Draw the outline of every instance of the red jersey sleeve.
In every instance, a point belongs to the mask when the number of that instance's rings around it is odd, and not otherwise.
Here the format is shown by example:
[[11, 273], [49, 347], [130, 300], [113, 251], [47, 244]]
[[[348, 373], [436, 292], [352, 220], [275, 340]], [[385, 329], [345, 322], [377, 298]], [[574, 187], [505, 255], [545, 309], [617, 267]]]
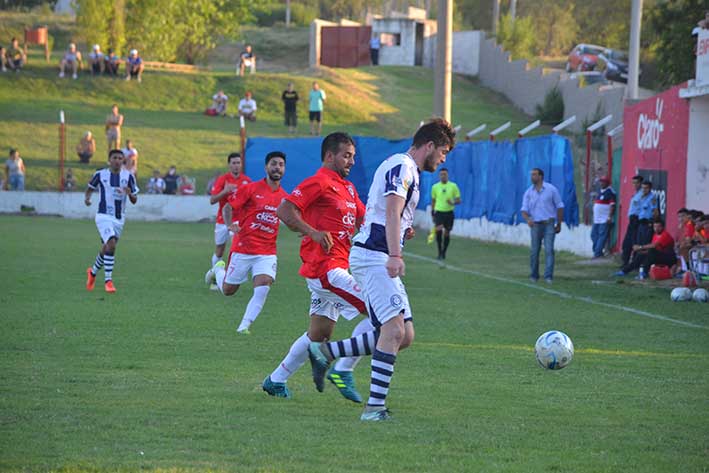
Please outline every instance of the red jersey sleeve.
[[211, 190], [210, 191], [210, 195], [215, 195], [222, 191], [224, 188], [226, 180], [224, 175], [220, 175], [216, 180], [213, 185]]
[[694, 222], [689, 221], [685, 224], [684, 231], [684, 236], [688, 238], [692, 238], [694, 235], [695, 231], [695, 227], [693, 223]]
[[305, 209], [320, 195], [322, 188], [321, 180], [314, 176], [303, 180], [285, 199], [293, 204], [301, 210], [301, 212]]
[[657, 235], [657, 234], [653, 235], [652, 241], [655, 245], [655, 248], [659, 251], [666, 251], [670, 249], [674, 246], [674, 240], [671, 236], [667, 231], [663, 231], [661, 234]]
[[244, 215], [245, 207], [252, 193], [253, 183], [249, 183], [240, 187], [236, 192], [231, 194], [228, 199], [228, 204], [233, 208], [233, 220], [241, 222]]

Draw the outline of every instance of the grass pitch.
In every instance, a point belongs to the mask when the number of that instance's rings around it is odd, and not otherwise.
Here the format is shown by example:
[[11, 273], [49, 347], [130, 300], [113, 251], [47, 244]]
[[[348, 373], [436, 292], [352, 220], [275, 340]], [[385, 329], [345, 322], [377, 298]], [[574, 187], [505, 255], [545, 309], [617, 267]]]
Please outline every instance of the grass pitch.
[[[118, 247], [114, 277], [119, 293], [107, 296], [99, 283], [92, 294], [84, 290], [84, 270], [94, 259], [99, 243], [93, 222], [50, 218], [0, 217], [0, 308], [0, 469], [4, 471], [231, 471], [246, 472], [383, 471], [451, 471], [706, 472], [709, 448], [709, 305], [670, 303], [668, 291], [607, 282], [610, 268], [582, 267], [568, 254], [558, 255], [554, 294], [526, 285], [527, 250], [454, 238], [448, 260], [460, 273], [407, 255], [407, 284], [418, 334], [413, 346], [398, 357], [389, 403], [396, 419], [390, 423], [367, 425], [358, 420], [361, 408], [341, 398], [332, 386], [317, 394], [310, 380], [308, 363], [289, 382], [295, 399], [288, 401], [268, 397], [259, 386], [307, 325], [308, 293], [298, 273], [297, 237], [284, 229], [279, 240], [279, 277], [250, 337], [237, 336], [235, 330], [252, 290], [248, 284], [232, 299], [208, 291], [201, 282], [212, 252], [212, 225], [130, 222]], [[532, 348], [538, 334], [550, 329], [564, 330], [577, 346], [573, 364], [559, 372], [544, 371], [535, 364]], [[406, 247], [409, 254], [434, 256], [421, 234]], [[355, 371], [359, 390], [368, 393], [368, 358]], [[610, 303], [673, 319], [659, 320], [601, 304]], [[346, 337], [354, 324], [343, 321], [335, 336]]]

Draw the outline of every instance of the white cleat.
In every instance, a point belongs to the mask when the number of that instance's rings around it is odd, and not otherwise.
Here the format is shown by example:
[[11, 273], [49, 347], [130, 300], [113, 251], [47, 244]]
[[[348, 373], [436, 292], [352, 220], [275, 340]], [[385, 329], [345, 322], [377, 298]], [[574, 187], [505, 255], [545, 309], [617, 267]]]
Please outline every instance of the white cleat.
[[216, 282], [215, 276], [216, 270], [217, 268], [221, 268], [224, 269], [225, 267], [225, 262], [221, 260], [220, 259], [213, 267], [209, 269], [205, 275], [205, 283], [210, 285]]

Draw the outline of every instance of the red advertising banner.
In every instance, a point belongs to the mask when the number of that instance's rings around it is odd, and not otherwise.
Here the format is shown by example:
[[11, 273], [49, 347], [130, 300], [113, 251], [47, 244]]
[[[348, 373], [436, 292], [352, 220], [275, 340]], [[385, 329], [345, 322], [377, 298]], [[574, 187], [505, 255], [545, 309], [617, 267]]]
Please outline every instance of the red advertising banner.
[[673, 234], [677, 225], [676, 212], [685, 205], [689, 116], [689, 101], [679, 98], [679, 89], [687, 85], [680, 84], [664, 92], [624, 109], [624, 129], [620, 197], [620, 208], [618, 223], [619, 235], [618, 242], [622, 242], [628, 222], [628, 207], [634, 192], [631, 180], [634, 175], [639, 174], [652, 181], [654, 191], [658, 197], [661, 213], [666, 222], [668, 230]]

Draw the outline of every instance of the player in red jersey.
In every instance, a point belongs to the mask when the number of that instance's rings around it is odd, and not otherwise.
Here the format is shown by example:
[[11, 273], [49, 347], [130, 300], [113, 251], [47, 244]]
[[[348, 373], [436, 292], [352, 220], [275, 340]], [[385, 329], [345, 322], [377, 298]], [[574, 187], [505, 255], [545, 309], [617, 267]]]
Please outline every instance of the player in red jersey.
[[210, 191], [210, 204], [214, 204], [219, 203], [214, 233], [215, 237], [215, 249], [212, 259], [212, 267], [222, 258], [230, 232], [227, 226], [233, 222], [231, 220], [227, 223], [224, 218], [225, 206], [230, 196], [235, 193], [238, 188], [252, 181], [249, 177], [241, 173], [242, 167], [242, 163], [241, 156], [237, 151], [229, 155], [227, 159], [229, 171], [217, 178]]
[[[361, 290], [348, 271], [351, 239], [364, 217], [365, 209], [352, 183], [346, 180], [354, 163], [355, 148], [352, 138], [344, 133], [337, 132], [329, 135], [324, 139], [321, 148], [322, 167], [312, 176], [300, 183], [278, 208], [278, 216], [290, 229], [303, 235], [300, 254], [303, 263], [299, 272], [306, 280], [311, 297], [309, 330], [293, 343], [287, 356], [263, 383], [262, 388], [270, 395], [287, 398], [291, 396], [286, 384], [288, 378], [307, 360], [309, 344], [313, 341], [329, 340], [340, 315], [350, 320], [367, 311]], [[336, 385], [344, 397], [355, 402], [361, 402], [361, 397], [355, 388], [352, 371], [359, 357], [350, 357], [337, 364], [328, 374], [328, 379]], [[371, 323], [365, 318], [355, 328], [355, 334], [373, 331]], [[317, 387], [320, 392], [325, 388], [321, 381]]]
[[[236, 293], [241, 285], [248, 280], [248, 272], [252, 276], [254, 291], [237, 332], [243, 334], [249, 334], [249, 327], [261, 312], [270, 288], [276, 277], [277, 268], [276, 245], [280, 222], [276, 213], [279, 205], [287, 194], [281, 187], [280, 183], [285, 171], [286, 155], [278, 150], [267, 154], [265, 161], [266, 178], [243, 186], [237, 192], [229, 197], [227, 207], [233, 210], [234, 222], [228, 227], [235, 235], [232, 241], [230, 263], [226, 270], [224, 261], [218, 261], [205, 277], [209, 280], [214, 278], [219, 289], [226, 297]], [[232, 216], [226, 211], [227, 220]]]

